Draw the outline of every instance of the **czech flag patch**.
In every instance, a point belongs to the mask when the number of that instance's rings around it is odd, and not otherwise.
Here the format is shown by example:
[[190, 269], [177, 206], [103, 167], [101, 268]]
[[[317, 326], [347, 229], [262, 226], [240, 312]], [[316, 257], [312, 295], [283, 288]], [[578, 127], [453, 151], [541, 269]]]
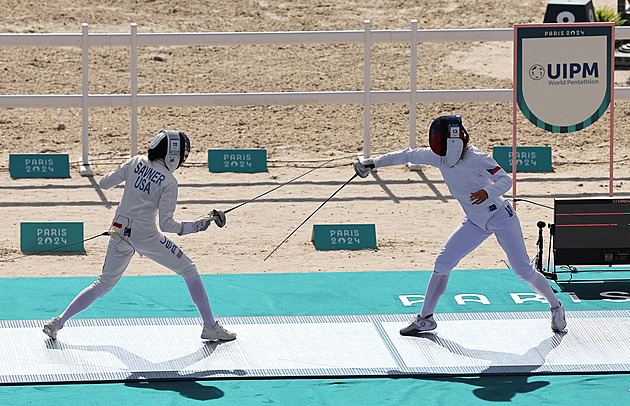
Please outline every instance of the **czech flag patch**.
[[495, 168], [491, 169], [487, 169], [488, 172], [493, 175], [497, 173], [501, 168], [500, 166], [496, 166]]

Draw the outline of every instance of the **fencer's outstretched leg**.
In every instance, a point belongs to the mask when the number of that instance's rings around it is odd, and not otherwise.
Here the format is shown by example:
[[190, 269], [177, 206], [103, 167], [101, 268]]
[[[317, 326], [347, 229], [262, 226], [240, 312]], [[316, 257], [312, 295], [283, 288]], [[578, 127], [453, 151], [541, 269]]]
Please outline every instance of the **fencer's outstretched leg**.
[[547, 279], [543, 275], [536, 271], [532, 270], [530, 274], [531, 276], [530, 280], [525, 280], [534, 291], [544, 297], [552, 308], [560, 305], [560, 303], [552, 289]]
[[451, 270], [455, 268], [461, 259], [463, 258], [483, 242], [490, 234], [490, 233], [473, 224], [468, 218], [465, 218], [449, 237], [435, 260], [434, 269], [427, 287], [426, 293], [421, 312], [412, 320], [408, 326], [400, 330], [401, 335], [414, 335], [419, 332], [432, 330], [436, 328], [437, 324], [433, 319], [433, 314], [439, 300], [444, 293], [446, 289]]
[[204, 323], [201, 338], [205, 340], [217, 340], [228, 341], [236, 339], [236, 334], [226, 329], [215, 321], [209, 302], [205, 288], [200, 276], [198, 275], [186, 281], [186, 282], [190, 295], [200, 314]]
[[430, 279], [424, 301], [421, 311], [407, 326], [400, 330], [400, 335], [415, 335], [419, 333], [433, 330], [438, 326], [433, 317], [434, 311], [440, 298], [445, 292], [449, 277], [449, 275], [441, 275], [433, 273]]
[[519, 220], [516, 216], [512, 216], [509, 220], [502, 223], [496, 227], [495, 234], [499, 243], [505, 252], [513, 270], [519, 279], [525, 282], [537, 293], [546, 299], [549, 304], [552, 317], [551, 322], [552, 331], [562, 331], [567, 326], [564, 309], [555, 295], [548, 280], [541, 274], [535, 270], [527, 254], [523, 238]]
[[205, 288], [200, 276], [198, 275], [186, 281], [187, 286], [192, 300], [199, 312], [204, 323], [212, 327], [216, 324], [209, 302]]
[[551, 318], [551, 327], [554, 332], [561, 332], [566, 328], [567, 324], [564, 308], [555, 295], [547, 279], [541, 274], [539, 272], [533, 271], [533, 277], [528, 283], [533, 290], [545, 298], [549, 304], [552, 317]]
[[546, 278], [541, 274], [535, 271], [534, 272], [534, 276], [532, 280], [528, 282], [531, 288], [546, 299], [550, 305], [550, 310], [552, 315], [551, 322], [551, 327], [553, 331], [559, 332], [564, 330], [567, 324], [565, 314], [564, 308], [557, 298]]
[[99, 298], [103, 296], [103, 294], [97, 286], [93, 284], [84, 289], [70, 304], [66, 309], [60, 316], [61, 324], [64, 325], [67, 320], [86, 309]]
[[102, 293], [98, 287], [94, 284], [89, 286], [76, 296], [75, 298], [61, 315], [50, 320], [44, 325], [43, 332], [51, 338], [56, 340], [58, 332], [68, 320], [75, 315], [89, 307], [92, 303], [102, 296]]
[[422, 309], [421, 310], [420, 315], [425, 318], [432, 316], [440, 298], [445, 292], [448, 283], [449, 275], [441, 275], [433, 273], [428, 284]]

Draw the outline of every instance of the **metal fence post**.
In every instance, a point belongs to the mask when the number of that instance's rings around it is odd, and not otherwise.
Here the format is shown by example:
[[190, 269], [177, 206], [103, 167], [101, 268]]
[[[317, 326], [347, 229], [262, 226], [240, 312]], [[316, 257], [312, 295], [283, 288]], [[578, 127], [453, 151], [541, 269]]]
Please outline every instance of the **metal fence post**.
[[137, 64], [138, 57], [137, 52], [137, 23], [131, 23], [131, 48], [130, 52], [131, 78], [131, 156], [135, 156], [137, 153], [137, 143], [138, 121], [138, 103]]
[[417, 29], [418, 27], [418, 21], [414, 19], [411, 22], [411, 37], [410, 60], [410, 109], [409, 113], [410, 121], [409, 146], [412, 148], [416, 148], [416, 133], [417, 111], [417, 70], [418, 66], [417, 59], [418, 35]]
[[364, 158], [370, 158], [370, 122], [371, 114], [370, 116], [371, 104], [371, 69], [371, 22], [365, 19], [364, 24], [364, 103], [364, 122], [363, 151]]
[[88, 78], [89, 64], [88, 52], [89, 48], [88, 39], [88, 24], [83, 22], [82, 27], [82, 100], [81, 104], [82, 112], [82, 155], [79, 161], [79, 171], [82, 176], [93, 176], [93, 171], [89, 159], [89, 130], [88, 126], [89, 122], [89, 82]]

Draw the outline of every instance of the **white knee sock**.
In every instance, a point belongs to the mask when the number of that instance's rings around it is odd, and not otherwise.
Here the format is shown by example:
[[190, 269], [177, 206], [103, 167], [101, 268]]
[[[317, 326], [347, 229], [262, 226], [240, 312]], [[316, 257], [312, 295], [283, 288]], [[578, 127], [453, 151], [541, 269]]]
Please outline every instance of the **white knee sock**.
[[551, 307], [555, 307], [559, 306], [559, 302], [546, 278], [541, 274], [535, 271], [535, 276], [533, 280], [528, 283], [533, 290], [537, 293], [544, 297], [548, 302]]
[[449, 277], [449, 275], [440, 275], [433, 273], [428, 284], [426, 293], [422, 309], [420, 315], [425, 318], [433, 314], [438, 302], [440, 298], [445, 292]]
[[202, 318], [204, 323], [211, 327], [215, 326], [216, 322], [213, 316], [205, 288], [200, 276], [195, 277], [186, 281], [189, 292], [193, 302], [196, 306]]
[[60, 317], [62, 327], [66, 321], [75, 315], [89, 307], [92, 303], [102, 296], [100, 289], [95, 285], [90, 285], [77, 295], [73, 301], [69, 305]]

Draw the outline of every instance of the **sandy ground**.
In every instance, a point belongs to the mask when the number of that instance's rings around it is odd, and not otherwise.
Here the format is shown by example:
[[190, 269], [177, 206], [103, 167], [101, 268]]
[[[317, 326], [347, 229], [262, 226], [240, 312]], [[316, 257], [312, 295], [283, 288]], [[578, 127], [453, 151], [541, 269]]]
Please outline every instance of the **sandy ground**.
[[[176, 173], [180, 183], [178, 220], [190, 220], [215, 208], [226, 210], [286, 182], [327, 160], [336, 160], [302, 178], [230, 213], [226, 227], [184, 237], [172, 236], [204, 273], [308, 272], [394, 270], [430, 270], [436, 253], [463, 216], [461, 208], [450, 196], [437, 170], [428, 167], [416, 172], [402, 166], [381, 169], [371, 177], [353, 180], [267, 259], [263, 259], [316, 208], [354, 174], [350, 165], [362, 147], [362, 106], [311, 106], [177, 107], [140, 109], [138, 138], [141, 151], [160, 128], [184, 130], [192, 137], [193, 151], [189, 164]], [[371, 19], [374, 29], [408, 29], [410, 19], [418, 19], [421, 28], [510, 28], [516, 23], [542, 23], [546, 1], [484, 1], [480, 7], [470, 7], [470, 2], [415, 1], [403, 3], [386, 0], [370, 2], [348, 1], [327, 3], [316, 0], [278, 2], [243, 0], [229, 2], [201, 1], [87, 1], [78, 6], [68, 0], [29, 3], [9, 0], [8, 12], [0, 17], [0, 33], [80, 32], [80, 22], [89, 22], [91, 32], [128, 32], [130, 22], [138, 23], [140, 32], [361, 30], [364, 19]], [[127, 109], [90, 109], [90, 155], [95, 164], [95, 178], [81, 177], [73, 165], [70, 179], [10, 179], [8, 171], [8, 153], [69, 153], [72, 161], [80, 156], [81, 112], [77, 109], [0, 109], [0, 144], [5, 152], [0, 158], [0, 209], [5, 220], [0, 230], [0, 260], [20, 256], [19, 223], [27, 221], [84, 221], [86, 238], [106, 232], [123, 189], [100, 190], [97, 179], [123, 161], [129, 150], [129, 113]], [[279, 45], [250, 47], [148, 47], [140, 51], [140, 93], [182, 93], [361, 90], [363, 49], [359, 46]], [[520, 116], [519, 144], [552, 146], [554, 173], [518, 175], [517, 195], [551, 207], [555, 197], [608, 196], [609, 157], [608, 114], [583, 131], [560, 136], [539, 130]], [[512, 88], [511, 43], [464, 43], [460, 44], [423, 44], [419, 49], [419, 87], [433, 89]], [[0, 50], [0, 94], [77, 94], [81, 92], [79, 49], [5, 48]], [[463, 114], [474, 144], [490, 153], [493, 145], [511, 145], [512, 133], [512, 103], [455, 103], [418, 105], [418, 146], [425, 146], [428, 123], [439, 114]], [[0, 264], [0, 276], [97, 276], [100, 270], [107, 242], [104, 236], [85, 243], [86, 253], [34, 255]], [[317, 251], [311, 242], [312, 224], [359, 223], [376, 224], [378, 249], [355, 251]], [[127, 49], [103, 48], [90, 49], [90, 93], [129, 94], [129, 57]], [[404, 148], [408, 142], [408, 106], [389, 104], [372, 106], [372, 154]], [[373, 46], [372, 87], [376, 90], [408, 90], [408, 49], [398, 43]], [[269, 156], [269, 172], [253, 174], [211, 174], [205, 165], [207, 148], [266, 148]], [[629, 196], [630, 122], [628, 101], [615, 101], [614, 196]], [[534, 255], [538, 220], [553, 222], [551, 209], [527, 203], [517, 204], [529, 253]], [[464, 269], [505, 268], [504, 256], [493, 236], [459, 265]], [[145, 258], [133, 259], [127, 275], [170, 273]], [[628, 86], [628, 71], [615, 71], [616, 86]]]

